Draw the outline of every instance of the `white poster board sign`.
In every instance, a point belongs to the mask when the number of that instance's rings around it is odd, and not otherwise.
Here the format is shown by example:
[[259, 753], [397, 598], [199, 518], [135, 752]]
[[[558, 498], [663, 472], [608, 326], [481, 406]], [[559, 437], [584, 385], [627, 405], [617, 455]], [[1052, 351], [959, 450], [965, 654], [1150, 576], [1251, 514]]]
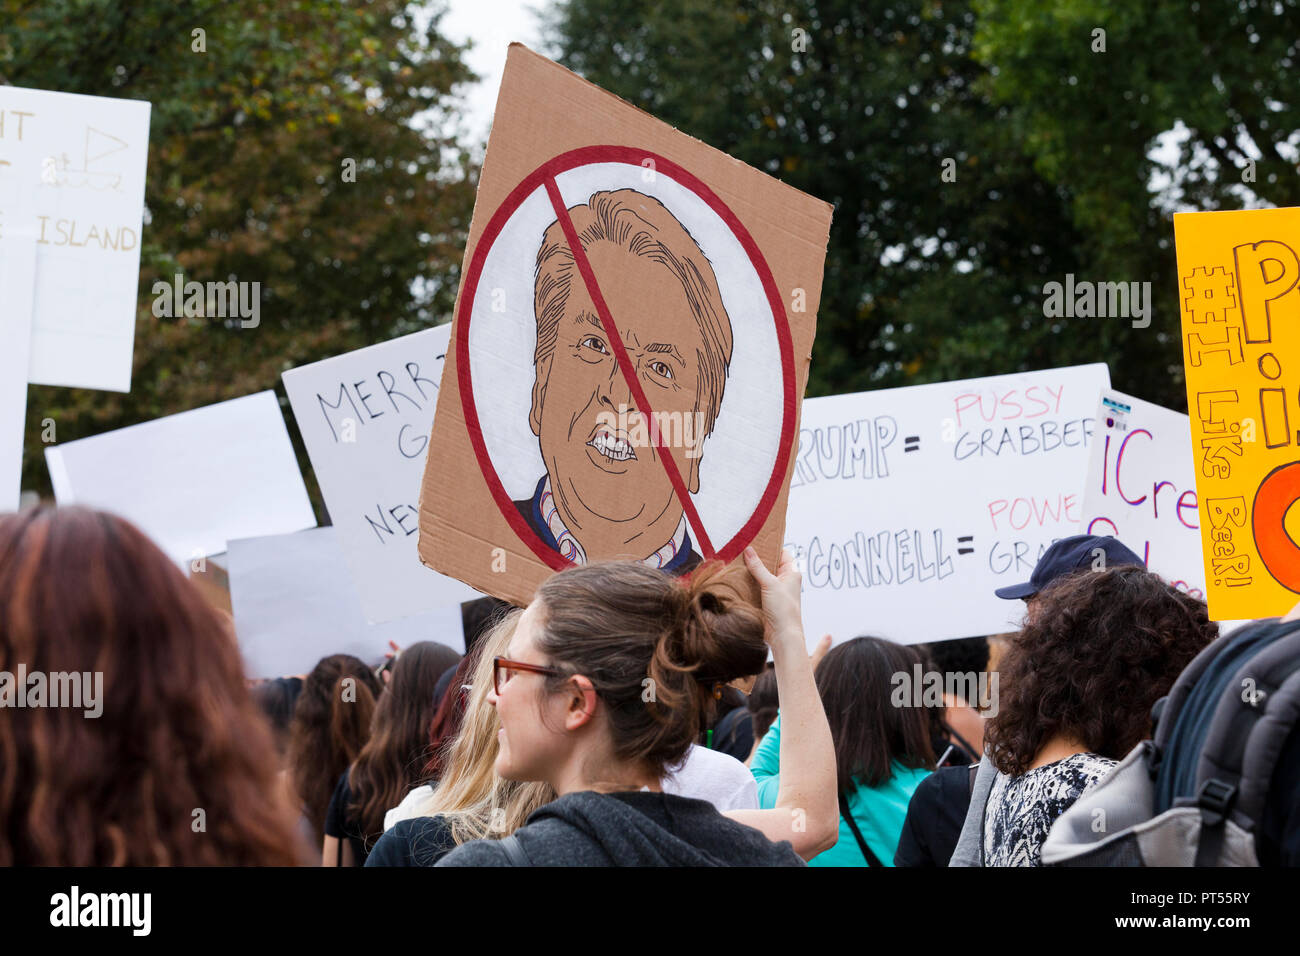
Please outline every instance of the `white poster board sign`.
[[839, 641], [866, 634], [912, 643], [1006, 632], [1023, 616], [1024, 604], [995, 597], [994, 588], [1027, 581], [1038, 558], [1053, 541], [1076, 533], [1082, 514], [1082, 496], [1099, 390], [1110, 384], [1106, 365], [1092, 365], [811, 399], [803, 403], [799, 449], [791, 487], [785, 539], [802, 567], [804, 626], [810, 646], [826, 632]]
[[482, 596], [469, 586], [424, 567], [418, 557], [418, 499], [451, 326], [443, 325], [284, 372], [283, 381], [323, 496], [358, 589], [366, 619], [373, 623], [388, 621]]
[[0, 86], [0, 226], [5, 236], [33, 236], [37, 251], [29, 379], [31, 383], [126, 391], [130, 389], [151, 104], [147, 102]]
[[240, 539], [229, 542], [228, 562], [231, 598], [236, 630], [249, 678], [266, 678], [308, 673], [324, 655], [348, 653], [374, 664], [382, 660], [391, 640], [402, 647], [424, 640], [438, 641], [463, 654], [464, 640], [460, 606], [455, 604], [386, 624], [370, 625], [365, 621], [358, 594], [345, 561], [336, 527], [321, 527], [292, 534]]
[[8, 238], [0, 235], [0, 512], [17, 510], [20, 495], [29, 353], [35, 262], [35, 244], [31, 238]]
[[56, 498], [59, 505], [81, 504], [113, 512], [133, 522], [178, 564], [225, 551], [230, 539], [294, 532], [317, 525], [275, 393], [265, 391], [49, 448], [45, 453]]
[[1095, 439], [1092, 446], [1079, 533], [1114, 536], [1145, 560], [1149, 569], [1182, 590], [1204, 599], [1204, 579], [1189, 420], [1187, 416], [1110, 389], [1102, 391], [1096, 414]]

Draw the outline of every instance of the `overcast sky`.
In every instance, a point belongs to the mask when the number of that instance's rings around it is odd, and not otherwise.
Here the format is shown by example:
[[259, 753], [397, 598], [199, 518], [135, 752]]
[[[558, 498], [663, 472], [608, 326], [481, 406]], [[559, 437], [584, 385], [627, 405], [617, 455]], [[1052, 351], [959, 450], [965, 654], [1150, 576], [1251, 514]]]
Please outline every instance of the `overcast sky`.
[[481, 143], [485, 140], [489, 129], [509, 43], [517, 41], [537, 50], [541, 45], [539, 21], [534, 11], [545, 8], [549, 0], [449, 0], [449, 8], [441, 23], [442, 33], [457, 42], [472, 40], [474, 45], [466, 57], [467, 65], [481, 77], [480, 81], [464, 91], [466, 106], [465, 122], [473, 138]]

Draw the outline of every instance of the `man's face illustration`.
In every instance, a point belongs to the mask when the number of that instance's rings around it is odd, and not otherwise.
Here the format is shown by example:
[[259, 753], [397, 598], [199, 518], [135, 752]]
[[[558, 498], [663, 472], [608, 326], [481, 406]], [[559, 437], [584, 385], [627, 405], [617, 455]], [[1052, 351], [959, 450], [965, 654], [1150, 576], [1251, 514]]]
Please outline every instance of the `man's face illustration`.
[[[651, 434], [650, 423], [641, 418], [585, 284], [576, 271], [551, 357], [538, 366], [530, 420], [556, 495], [579, 540], [584, 541], [583, 530], [601, 526], [601, 539], [609, 522], [617, 523], [617, 539], [648, 555], [663, 544], [683, 512], [654, 443], [633, 445], [632, 439]], [[662, 265], [602, 241], [586, 252], [650, 408], [684, 422], [695, 421], [699, 390], [699, 356], [706, 346], [680, 282]], [[698, 491], [699, 434], [665, 426], [661, 432], [681, 475], [691, 493]], [[696, 448], [682, 440], [686, 434]]]

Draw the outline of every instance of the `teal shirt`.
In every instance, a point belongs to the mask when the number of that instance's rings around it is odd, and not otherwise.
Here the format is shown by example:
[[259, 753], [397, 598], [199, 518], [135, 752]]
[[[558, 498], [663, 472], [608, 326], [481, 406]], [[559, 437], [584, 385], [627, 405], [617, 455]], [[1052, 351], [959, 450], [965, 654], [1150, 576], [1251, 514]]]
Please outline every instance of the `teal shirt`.
[[[931, 771], [905, 767], [895, 760], [891, 777], [877, 787], [859, 786], [848, 798], [849, 809], [870, 849], [885, 866], [892, 865], [912, 792]], [[751, 764], [751, 771], [756, 779], [760, 809], [775, 808], [779, 787], [780, 713], [759, 744]], [[835, 846], [808, 861], [808, 866], [867, 866], [866, 859], [846, 821], [841, 816], [838, 841]]]

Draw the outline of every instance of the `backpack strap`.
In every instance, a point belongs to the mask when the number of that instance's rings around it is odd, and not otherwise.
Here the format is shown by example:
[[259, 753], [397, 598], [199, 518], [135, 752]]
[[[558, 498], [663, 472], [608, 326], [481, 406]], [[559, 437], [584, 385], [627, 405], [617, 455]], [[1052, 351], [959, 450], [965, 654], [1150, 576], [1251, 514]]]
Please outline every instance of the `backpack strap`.
[[510, 866], [531, 866], [532, 864], [516, 835], [512, 833], [498, 841], [498, 845], [506, 852]]
[[1215, 827], [1230, 815], [1245, 829], [1251, 829], [1262, 820], [1271, 778], [1285, 742], [1300, 717], [1300, 624], [1279, 627], [1280, 635], [1237, 668], [1217, 704], [1196, 768], [1197, 805], [1201, 807], [1203, 822]]
[[863, 837], [849, 809], [846, 797], [843, 793], [839, 793], [839, 808], [841, 816], [848, 824], [866, 860], [869, 867], [879, 867], [884, 866], [870, 848]]

